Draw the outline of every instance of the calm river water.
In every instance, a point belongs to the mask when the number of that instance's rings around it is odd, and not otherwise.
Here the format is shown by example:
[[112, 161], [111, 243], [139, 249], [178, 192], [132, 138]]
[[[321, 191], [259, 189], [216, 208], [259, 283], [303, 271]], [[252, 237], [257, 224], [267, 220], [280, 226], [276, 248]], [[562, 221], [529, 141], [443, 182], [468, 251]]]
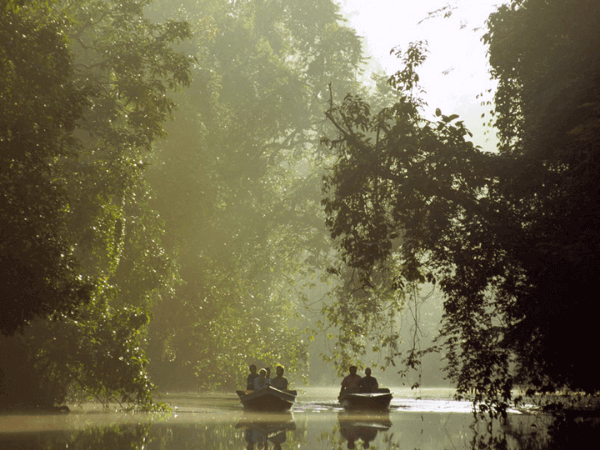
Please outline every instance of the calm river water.
[[299, 391], [298, 399], [291, 412], [283, 414], [255, 413], [244, 411], [235, 393], [227, 394], [206, 394], [190, 393], [164, 394], [161, 399], [173, 408], [172, 414], [151, 414], [110, 412], [93, 405], [74, 407], [69, 415], [0, 415], [0, 450], [54, 450], [58, 449], [79, 450], [118, 449], [152, 450], [223, 449], [410, 449], [465, 449], [478, 448], [501, 449], [539, 449], [548, 448], [546, 427], [549, 422], [549, 417], [512, 412], [506, 424], [494, 424], [490, 430], [487, 424], [474, 422], [470, 403], [453, 401], [451, 390], [435, 389], [422, 389], [417, 394], [407, 389], [392, 389], [394, 396], [389, 412], [374, 414], [350, 414], [341, 409], [336, 399], [337, 389], [308, 388]]

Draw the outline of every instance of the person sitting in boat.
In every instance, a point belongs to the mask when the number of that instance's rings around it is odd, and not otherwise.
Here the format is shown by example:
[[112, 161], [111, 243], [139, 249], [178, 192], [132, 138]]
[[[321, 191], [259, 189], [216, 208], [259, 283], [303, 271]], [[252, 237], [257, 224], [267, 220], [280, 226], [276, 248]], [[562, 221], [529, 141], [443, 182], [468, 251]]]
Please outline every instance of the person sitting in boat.
[[365, 372], [365, 377], [361, 378], [358, 383], [359, 391], [365, 393], [374, 392], [379, 388], [378, 384], [377, 379], [371, 376], [371, 369], [366, 367]]
[[274, 377], [271, 381], [271, 386], [275, 388], [283, 391], [287, 390], [288, 382], [288, 381], [284, 376], [283, 378], [284, 370], [283, 366], [279, 365], [276, 368], [276, 377]]
[[254, 380], [259, 377], [256, 366], [253, 364], [249, 366], [250, 373], [247, 378], [247, 384], [246, 389], [249, 390], [254, 390]]
[[266, 388], [270, 385], [270, 379], [266, 377], [267, 372], [264, 368], [259, 370], [259, 377], [255, 378], [254, 381], [254, 389], [256, 390]]
[[357, 366], [350, 366], [349, 370], [350, 374], [344, 378], [341, 384], [341, 389], [340, 394], [347, 393], [353, 393], [357, 392], [359, 388], [358, 382], [362, 379], [357, 373]]

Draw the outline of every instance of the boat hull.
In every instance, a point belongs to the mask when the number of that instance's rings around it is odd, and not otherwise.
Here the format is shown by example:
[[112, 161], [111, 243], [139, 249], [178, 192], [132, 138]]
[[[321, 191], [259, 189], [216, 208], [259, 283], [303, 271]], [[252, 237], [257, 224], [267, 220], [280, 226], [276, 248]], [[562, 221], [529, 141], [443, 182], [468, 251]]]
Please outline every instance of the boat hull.
[[269, 387], [255, 391], [247, 390], [240, 390], [236, 391], [244, 408], [252, 410], [263, 411], [285, 411], [291, 409], [296, 399], [296, 391], [282, 391], [270, 386]]
[[345, 393], [340, 395], [338, 399], [343, 408], [349, 410], [384, 410], [388, 409], [393, 396], [388, 389], [383, 389], [383, 388], [371, 393]]

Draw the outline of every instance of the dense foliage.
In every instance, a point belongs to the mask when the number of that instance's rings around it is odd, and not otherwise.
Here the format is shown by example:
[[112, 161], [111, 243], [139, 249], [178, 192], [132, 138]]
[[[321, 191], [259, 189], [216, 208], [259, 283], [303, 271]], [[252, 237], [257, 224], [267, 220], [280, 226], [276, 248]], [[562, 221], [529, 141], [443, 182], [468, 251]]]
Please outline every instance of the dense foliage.
[[[476, 399], [504, 412], [516, 385], [544, 393], [564, 388], [588, 394], [598, 392], [598, 380], [588, 368], [586, 344], [596, 342], [599, 230], [597, 152], [600, 135], [599, 5], [591, 0], [516, 0], [490, 16], [485, 41], [489, 46], [492, 77], [499, 81], [492, 118], [501, 138], [497, 154], [481, 152], [458, 117], [438, 111], [432, 120], [423, 118], [417, 72], [426, 51], [417, 43], [401, 53], [406, 67], [388, 81], [376, 78], [376, 92], [368, 93], [356, 82], [362, 60], [361, 40], [343, 22], [332, 0], [196, 1], [102, 0], [0, 1], [0, 262], [4, 276], [0, 283], [0, 399], [3, 407], [51, 406], [73, 395], [152, 407], [150, 375], [163, 388], [238, 387], [249, 363], [286, 366], [291, 373], [302, 373], [308, 350], [303, 329], [308, 323], [298, 306], [309, 297], [310, 288], [328, 278], [340, 282], [323, 310], [335, 347], [331, 356], [340, 368], [371, 351], [388, 350], [387, 364], [399, 360], [398, 312], [419, 298], [419, 286], [434, 282], [445, 296], [442, 336], [450, 376], [462, 394], [474, 390]], [[324, 221], [340, 251], [341, 265], [329, 248], [320, 201], [320, 181], [324, 174]], [[414, 367], [421, 352], [415, 346], [401, 361]], [[317, 149], [320, 135], [329, 136], [324, 147]], [[179, 106], [173, 124], [164, 125]]]
[[587, 344], [596, 341], [595, 320], [600, 309], [596, 301], [599, 260], [598, 151], [600, 140], [600, 108], [598, 87], [600, 80], [600, 32], [595, 24], [600, 16], [600, 6], [596, 1], [518, 1], [490, 16], [489, 33], [484, 37], [490, 44], [490, 61], [494, 76], [500, 83], [496, 99], [496, 124], [501, 134], [500, 154], [506, 161], [497, 170], [493, 194], [504, 199], [517, 221], [511, 222], [505, 217], [497, 226], [496, 234], [509, 232], [512, 238], [504, 239], [503, 248], [509, 258], [519, 263], [520, 278], [526, 283], [513, 282], [505, 288], [506, 295], [512, 298], [505, 308], [512, 327], [504, 338], [504, 345], [517, 353], [517, 381], [529, 381], [542, 390], [564, 387], [587, 393], [600, 389], [597, 378], [589, 370]]
[[44, 8], [19, 10], [15, 4], [4, 1], [0, 3], [0, 93], [2, 100], [0, 108], [0, 214], [2, 221], [0, 232], [0, 265], [3, 273], [1, 289], [2, 307], [1, 333], [11, 335], [36, 316], [46, 316], [56, 313], [70, 314], [81, 303], [90, 299], [91, 283], [79, 276], [73, 252], [66, 238], [67, 206], [67, 188], [57, 172], [54, 163], [57, 158], [66, 156], [74, 151], [73, 132], [86, 104], [85, 90], [74, 82], [72, 58], [68, 49], [66, 36], [60, 31], [64, 24], [64, 18]]
[[[357, 272], [358, 287], [370, 294], [383, 274], [389, 274], [386, 288], [402, 289], [409, 282], [435, 281], [445, 296], [442, 336], [450, 378], [457, 383], [459, 395], [474, 391], [476, 400], [502, 413], [511, 399], [511, 390], [518, 385], [530, 388], [530, 393], [565, 389], [591, 394], [599, 390], [598, 380], [589, 369], [589, 345], [597, 340], [594, 324], [600, 311], [596, 300], [598, 269], [598, 170], [596, 146], [600, 143], [598, 96], [600, 36], [596, 24], [600, 9], [596, 1], [525, 0], [506, 5], [490, 16], [485, 39], [489, 46], [492, 75], [499, 82], [493, 115], [501, 140], [498, 153], [484, 153], [469, 141], [469, 133], [455, 115], [445, 116], [439, 109], [433, 122], [421, 116], [416, 70], [424, 52], [415, 44], [405, 54], [406, 67], [389, 81], [399, 91], [395, 105], [373, 112], [369, 104], [354, 94], [330, 109], [326, 115], [338, 130], [337, 138], [324, 140], [338, 156], [334, 169], [325, 179], [325, 204], [329, 228], [348, 266]], [[377, 295], [366, 295], [358, 313], [349, 320], [361, 323], [365, 315], [388, 307]]]
[[[0, 88], [4, 102], [0, 107], [1, 209], [3, 216], [0, 257], [6, 276], [2, 281], [2, 333], [10, 336], [0, 340], [0, 395], [3, 407], [49, 407], [70, 398], [89, 398], [152, 407], [150, 375], [162, 388], [238, 387], [250, 362], [265, 365], [283, 363], [297, 380], [307, 356], [306, 321], [296, 308], [308, 291], [301, 281], [316, 275], [328, 246], [319, 209], [319, 165], [324, 156], [317, 152], [329, 84], [334, 80], [339, 92], [359, 89], [356, 79], [362, 59], [360, 41], [354, 31], [344, 26], [335, 4], [329, 0], [256, 2], [216, 0], [154, 3], [148, 0], [54, 1], [26, 2], [15, 0], [1, 2]], [[177, 103], [179, 108], [178, 120], [168, 127], [169, 139], [156, 146]], [[172, 92], [191, 83], [181, 96]]]
[[173, 282], [173, 264], [162, 250], [160, 221], [148, 206], [150, 192], [142, 170], [152, 143], [163, 134], [162, 126], [175, 104], [165, 93], [188, 82], [189, 59], [172, 50], [171, 45], [189, 36], [186, 24], [173, 22], [153, 24], [143, 17], [146, 1], [56, 2], [3, 2], [0, 15], [2, 22], [2, 69], [0, 84], [4, 99], [1, 120], [2, 239], [0, 245], [4, 277], [2, 284], [2, 330], [6, 335], [20, 329], [21, 334], [1, 340], [2, 407], [48, 407], [63, 401], [72, 390], [106, 401], [137, 403], [149, 408], [151, 385], [146, 374], [147, 361], [143, 351], [143, 335], [152, 305]]
[[[192, 70], [193, 83], [179, 99], [180, 107], [175, 120], [168, 128], [169, 138], [160, 145], [160, 152], [149, 171], [156, 194], [155, 206], [165, 220], [168, 246], [177, 254], [183, 284], [157, 309], [151, 327], [149, 354], [152, 373], [162, 386], [171, 388], [214, 387], [239, 387], [251, 363], [273, 367], [277, 362], [285, 365], [291, 381], [306, 373], [307, 341], [302, 329], [307, 326], [298, 307], [307, 291], [302, 284], [319, 269], [318, 262], [328, 245], [319, 209], [320, 179], [318, 164], [323, 156], [316, 152], [323, 123], [322, 113], [328, 98], [328, 84], [334, 81], [342, 92], [359, 87], [355, 81], [362, 58], [360, 42], [353, 30], [343, 26], [337, 7], [331, 0], [291, 1], [210, 1], [179, 1], [179, 18], [192, 24], [193, 38], [184, 48], [196, 56], [198, 63]], [[159, 18], [173, 11], [173, 2], [157, 3], [152, 14]]]

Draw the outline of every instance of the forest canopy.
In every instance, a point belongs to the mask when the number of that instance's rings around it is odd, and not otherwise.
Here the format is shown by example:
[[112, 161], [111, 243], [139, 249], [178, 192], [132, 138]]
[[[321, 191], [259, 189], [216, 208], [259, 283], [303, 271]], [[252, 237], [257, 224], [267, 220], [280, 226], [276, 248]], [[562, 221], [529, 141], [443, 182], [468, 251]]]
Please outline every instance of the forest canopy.
[[142, 13], [147, 1], [94, 2], [26, 2], [5, 0], [0, 3], [0, 88], [3, 100], [0, 112], [0, 170], [2, 222], [0, 248], [2, 314], [1, 373], [0, 396], [3, 408], [46, 408], [65, 401], [68, 394], [83, 393], [83, 397], [151, 407], [152, 384], [145, 373], [148, 362], [143, 349], [144, 328], [149, 321], [151, 305], [176, 281], [175, 266], [160, 244], [162, 230], [156, 214], [148, 206], [150, 191], [142, 170], [153, 142], [164, 134], [162, 126], [175, 105], [165, 92], [189, 83], [190, 58], [175, 51], [171, 45], [189, 37], [189, 26], [182, 22], [150, 23]]
[[[52, 407], [69, 399], [91, 399], [145, 408], [160, 408], [151, 397], [154, 389], [231, 389], [239, 385], [249, 363], [272, 367], [282, 363], [297, 383], [308, 372], [308, 343], [320, 325], [335, 347], [325, 358], [340, 370], [374, 353], [387, 355], [384, 364], [413, 367], [424, 352], [437, 350], [447, 359], [447, 373], [462, 395], [474, 391], [476, 400], [504, 412], [516, 387], [527, 387], [532, 394], [560, 390], [597, 394], [599, 381], [588, 368], [588, 345], [597, 342], [599, 230], [597, 148], [600, 142], [600, 4], [591, 0], [513, 0], [490, 15], [483, 41], [488, 47], [492, 78], [498, 83], [490, 120], [500, 139], [497, 152], [483, 152], [471, 139], [471, 133], [455, 113], [437, 110], [434, 118], [424, 118], [418, 75], [427, 51], [419, 42], [398, 53], [405, 67], [393, 76], [375, 75], [372, 88], [359, 82], [365, 59], [360, 37], [345, 22], [334, 0], [167, 0], [0, 1], [0, 263], [4, 276], [0, 282], [0, 408]], [[433, 284], [444, 296], [444, 318], [436, 349], [401, 351], [398, 321], [408, 303]], [[305, 309], [311, 302], [323, 307], [316, 312]], [[315, 301], [317, 287], [327, 294]]]
[[226, 0], [166, 1], [132, 0], [23, 2], [1, 1], [2, 97], [15, 100], [2, 105], [2, 212], [8, 220], [2, 225], [1, 264], [12, 271], [1, 287], [3, 324], [0, 396], [4, 407], [48, 407], [74, 397], [152, 408], [152, 389], [236, 388], [250, 363], [265, 365], [283, 364], [300, 381], [306, 370], [308, 335], [302, 334], [308, 323], [298, 308], [329, 245], [319, 208], [320, 154], [315, 152], [322, 131], [327, 85], [335, 80], [342, 92], [361, 88], [356, 80], [363, 60], [360, 38], [344, 24], [337, 5], [330, 1], [231, 2]]
[[[598, 293], [598, 146], [600, 142], [600, 115], [598, 89], [600, 66], [598, 59], [600, 32], [595, 25], [600, 13], [598, 2], [555, 0], [551, 1], [525, 0], [502, 6], [490, 16], [484, 41], [488, 44], [492, 78], [498, 81], [492, 120], [501, 138], [497, 153], [483, 152], [470, 141], [470, 133], [456, 115], [444, 115], [438, 108], [435, 121], [423, 118], [419, 98], [412, 95], [424, 51], [414, 44], [405, 55], [406, 68], [389, 79], [398, 92], [398, 99], [392, 106], [375, 110], [360, 96], [348, 95], [343, 102], [332, 105], [327, 115], [339, 132], [325, 141], [338, 157], [331, 173], [325, 177], [324, 193], [327, 224], [347, 266], [356, 271], [359, 289], [372, 290], [372, 279], [393, 268], [391, 282], [400, 289], [408, 282], [434, 281], [444, 295], [444, 315], [439, 342], [446, 357], [448, 375], [457, 385], [459, 394], [476, 393], [475, 402], [484, 402], [504, 412], [514, 387], [529, 387], [529, 393], [563, 390], [591, 394], [599, 391], [598, 379], [589, 368], [588, 345], [597, 341]], [[370, 294], [371, 310], [384, 307]]]

